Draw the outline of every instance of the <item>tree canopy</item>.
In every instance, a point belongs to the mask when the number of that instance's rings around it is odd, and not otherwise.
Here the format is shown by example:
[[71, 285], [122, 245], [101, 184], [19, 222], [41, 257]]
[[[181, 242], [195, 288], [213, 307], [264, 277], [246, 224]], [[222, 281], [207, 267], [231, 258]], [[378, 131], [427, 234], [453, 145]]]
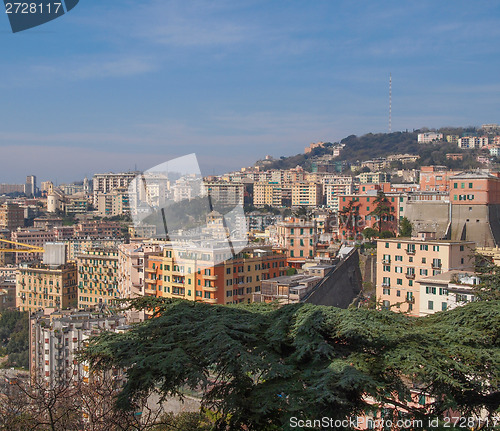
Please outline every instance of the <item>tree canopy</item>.
[[414, 417], [437, 417], [450, 407], [466, 415], [484, 408], [491, 412], [497, 411], [500, 403], [500, 300], [469, 303], [463, 307], [421, 318], [417, 318], [385, 310], [351, 309], [346, 310], [309, 304], [295, 304], [278, 307], [273, 304], [254, 304], [242, 306], [213, 306], [202, 303], [154, 298], [139, 298], [132, 302], [133, 308], [155, 310], [153, 317], [123, 333], [104, 333], [91, 340], [81, 357], [89, 362], [93, 369], [106, 369], [114, 365], [127, 369], [127, 381], [118, 398], [120, 407], [127, 409], [135, 399], [155, 390], [164, 396], [181, 395], [184, 387], [203, 391], [203, 405], [220, 413], [219, 428], [259, 430], [288, 429], [290, 417], [315, 418], [328, 417], [341, 419], [369, 408], [366, 400], [368, 395], [378, 402], [408, 400], [409, 394], [409, 381], [435, 400], [429, 406], [409, 409]]

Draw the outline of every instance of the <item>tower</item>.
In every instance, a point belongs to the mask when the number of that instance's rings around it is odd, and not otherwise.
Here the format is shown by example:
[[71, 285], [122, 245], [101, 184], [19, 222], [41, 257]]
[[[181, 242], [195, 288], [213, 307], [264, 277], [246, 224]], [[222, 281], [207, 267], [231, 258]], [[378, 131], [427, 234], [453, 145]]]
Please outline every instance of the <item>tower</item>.
[[389, 133], [392, 133], [392, 75], [390, 72], [389, 83]]

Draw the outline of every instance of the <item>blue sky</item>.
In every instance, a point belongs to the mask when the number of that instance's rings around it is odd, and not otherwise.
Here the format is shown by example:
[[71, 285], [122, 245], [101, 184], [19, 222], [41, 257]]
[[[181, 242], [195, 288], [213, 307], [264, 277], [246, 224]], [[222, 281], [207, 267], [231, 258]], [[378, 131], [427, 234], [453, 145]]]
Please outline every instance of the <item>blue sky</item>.
[[351, 134], [388, 131], [388, 76], [393, 75], [393, 131], [425, 127], [480, 125], [500, 121], [500, 2], [486, 1], [293, 1], [258, 1], [80, 0], [80, 4], [67, 15], [34, 29], [12, 35], [6, 15], [0, 18], [0, 96], [0, 182], [23, 182], [26, 174], [36, 174], [39, 180], [73, 181], [101, 172], [148, 168], [175, 157], [196, 152], [204, 174], [218, 173], [247, 166], [267, 154], [275, 156], [296, 154], [312, 141], [335, 141]]

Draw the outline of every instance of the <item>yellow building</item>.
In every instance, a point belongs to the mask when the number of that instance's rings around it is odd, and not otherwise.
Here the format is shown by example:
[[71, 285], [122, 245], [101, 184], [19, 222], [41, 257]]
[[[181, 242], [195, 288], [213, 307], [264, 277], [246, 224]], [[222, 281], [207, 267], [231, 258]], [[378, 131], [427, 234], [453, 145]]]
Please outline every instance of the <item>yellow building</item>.
[[114, 304], [115, 300], [119, 298], [118, 283], [118, 251], [115, 249], [97, 248], [92, 248], [77, 256], [78, 276], [78, 308], [84, 309], [103, 304]]
[[77, 304], [77, 269], [75, 263], [69, 263], [57, 266], [40, 264], [25, 264], [18, 269], [16, 276], [16, 306], [21, 311], [27, 311], [34, 312], [43, 308], [57, 308], [62, 309], [70, 307], [75, 307]]
[[282, 200], [282, 184], [278, 182], [254, 182], [253, 201], [253, 205], [257, 207], [267, 205], [275, 207], [280, 207], [283, 205]]
[[292, 186], [292, 206], [298, 207], [303, 206], [307, 206], [316, 207], [322, 204], [322, 185], [317, 183], [293, 183]]
[[420, 280], [453, 270], [473, 270], [474, 263], [472, 254], [476, 244], [472, 241], [453, 241], [429, 239], [410, 238], [401, 238], [381, 239], [377, 240], [377, 273], [376, 297], [381, 303], [383, 307], [390, 308], [394, 311], [407, 312], [412, 315], [420, 315]]

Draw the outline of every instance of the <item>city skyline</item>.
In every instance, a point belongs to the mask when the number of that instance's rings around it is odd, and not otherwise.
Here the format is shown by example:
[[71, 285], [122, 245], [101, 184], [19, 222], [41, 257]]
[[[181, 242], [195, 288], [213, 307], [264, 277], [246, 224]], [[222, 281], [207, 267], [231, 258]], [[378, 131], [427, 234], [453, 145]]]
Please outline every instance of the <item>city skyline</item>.
[[243, 4], [200, 2], [188, 5], [177, 2], [150, 1], [143, 3], [108, 1], [105, 5], [82, 2], [70, 13], [42, 27], [10, 35], [7, 17], [3, 22], [2, 96], [0, 146], [4, 154], [0, 177], [0, 183], [21, 183], [27, 174], [64, 183], [90, 177], [97, 172], [144, 170], [161, 162], [196, 151], [204, 174], [227, 172], [251, 164], [268, 153], [274, 156], [297, 154], [310, 142], [339, 140], [348, 135], [387, 131], [389, 102], [389, 73], [392, 73], [392, 130], [428, 127], [480, 125], [499, 122], [497, 63], [500, 38], [499, 6], [490, 3], [446, 2], [436, 5], [428, 1], [403, 5], [392, 1], [362, 7], [346, 2], [318, 2], [314, 4], [251, 1]]

